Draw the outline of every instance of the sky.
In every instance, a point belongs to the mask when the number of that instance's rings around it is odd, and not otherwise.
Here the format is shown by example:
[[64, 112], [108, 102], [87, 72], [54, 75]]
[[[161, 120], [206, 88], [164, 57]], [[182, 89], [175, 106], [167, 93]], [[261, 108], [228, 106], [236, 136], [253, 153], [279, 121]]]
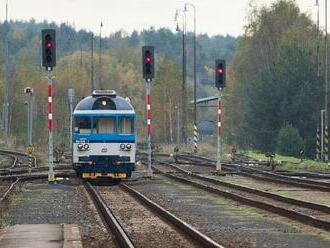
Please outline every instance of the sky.
[[[184, 9], [184, 4], [188, 1], [178, 0], [8, 0], [9, 9], [9, 19], [14, 20], [29, 20], [33, 18], [38, 21], [48, 20], [58, 23], [65, 22], [71, 24], [77, 29], [84, 29], [98, 33], [100, 32], [100, 23], [103, 22], [102, 35], [106, 35], [122, 29], [130, 33], [134, 30], [140, 31], [154, 26], [156, 29], [162, 27], [167, 27], [174, 31], [175, 29], [174, 15], [176, 9]], [[196, 8], [196, 25], [197, 33], [206, 33], [210, 35], [215, 35], [217, 34], [239, 36], [243, 31], [243, 27], [246, 23], [246, 17], [250, 0], [189, 0]], [[316, 12], [315, 0], [296, 0], [302, 12], [309, 13], [315, 21]], [[193, 8], [188, 8], [187, 17], [187, 30], [193, 30]], [[0, 22], [4, 21], [5, 17], [5, 12], [6, 0], [0, 0]], [[320, 4], [320, 23], [324, 25], [324, 7], [324, 0], [319, 0]], [[257, 5], [271, 4], [274, 0], [254, 0]]]

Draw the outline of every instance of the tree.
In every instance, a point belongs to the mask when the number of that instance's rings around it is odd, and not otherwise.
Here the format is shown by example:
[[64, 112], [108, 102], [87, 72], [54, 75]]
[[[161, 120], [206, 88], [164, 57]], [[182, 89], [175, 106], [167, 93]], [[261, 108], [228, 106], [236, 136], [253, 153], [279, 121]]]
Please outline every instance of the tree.
[[[228, 99], [231, 110], [226, 112], [229, 116], [231, 129], [230, 133], [236, 134], [230, 138], [243, 145], [252, 144], [260, 150], [265, 151], [274, 149], [278, 132], [285, 123], [292, 123], [298, 130], [301, 136], [308, 142], [312, 142], [316, 127], [318, 112], [322, 103], [324, 93], [322, 83], [323, 79], [317, 81], [316, 72], [316, 27], [308, 16], [301, 13], [294, 0], [277, 0], [271, 7], [253, 8], [244, 35], [239, 42], [238, 49], [233, 59], [229, 73], [233, 83], [228, 87], [229, 94], [236, 97]], [[307, 144], [307, 154], [311, 155], [314, 151], [312, 144]], [[238, 108], [242, 111], [234, 111]]]

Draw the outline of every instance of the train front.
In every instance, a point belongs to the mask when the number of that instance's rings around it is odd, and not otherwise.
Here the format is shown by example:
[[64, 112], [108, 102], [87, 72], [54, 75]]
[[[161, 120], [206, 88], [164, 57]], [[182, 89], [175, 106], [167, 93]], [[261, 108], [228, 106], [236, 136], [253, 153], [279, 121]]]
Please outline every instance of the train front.
[[115, 91], [107, 90], [95, 90], [92, 95], [81, 100], [77, 105], [73, 113], [74, 123], [72, 140], [73, 138], [73, 166], [82, 178], [89, 179], [107, 178], [118, 179], [122, 179], [129, 178], [134, 170], [136, 149], [134, 128], [135, 112], [129, 100], [116, 95]]

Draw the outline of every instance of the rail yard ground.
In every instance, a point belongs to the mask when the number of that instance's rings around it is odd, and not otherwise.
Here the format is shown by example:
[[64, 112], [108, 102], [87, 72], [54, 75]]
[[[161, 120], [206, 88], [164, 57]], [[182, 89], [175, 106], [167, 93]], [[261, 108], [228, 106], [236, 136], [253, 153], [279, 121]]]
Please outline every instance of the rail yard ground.
[[[182, 163], [176, 164], [171, 156], [155, 156], [153, 164], [155, 173], [152, 178], [144, 177], [145, 166], [139, 165], [132, 178], [118, 185], [104, 183], [92, 186], [102, 198], [106, 206], [113, 214], [135, 247], [210, 247], [198, 243], [193, 237], [125, 189], [125, 184], [166, 210], [181, 221], [192, 227], [210, 240], [215, 247], [330, 247], [330, 233], [327, 225], [319, 227], [277, 214], [262, 208], [243, 203], [174, 179], [162, 174], [157, 173], [156, 169], [166, 172], [170, 175], [176, 176], [204, 185], [221, 189], [223, 186], [192, 177], [193, 173], [226, 183], [242, 186], [285, 197], [321, 205], [322, 211], [307, 208], [269, 199], [269, 203], [274, 205], [305, 214], [317, 214], [325, 221], [329, 221], [330, 217], [328, 209], [330, 202], [329, 193], [326, 188], [321, 190], [304, 188], [297, 186], [260, 180], [238, 173], [227, 171], [227, 176], [219, 176], [213, 175], [213, 169], [201, 158], [185, 154], [178, 160]], [[83, 181], [74, 177], [57, 179], [56, 184], [49, 184], [46, 179], [26, 180], [19, 183], [4, 202], [0, 202], [1, 213], [0, 218], [1, 228], [18, 224], [77, 224], [80, 230], [84, 247], [123, 247], [119, 244], [117, 235], [107, 224], [94, 200], [84, 186]], [[0, 196], [6, 191], [13, 181], [2, 179], [0, 183]], [[3, 166], [8, 167], [13, 162], [13, 158], [7, 158], [0, 156]], [[262, 196], [255, 196], [243, 191], [240, 196], [248, 196], [254, 200], [262, 200]], [[174, 167], [166, 165], [166, 162], [191, 173], [187, 175]], [[329, 179], [323, 179], [313, 178], [317, 182], [329, 183]], [[232, 188], [224, 189], [228, 193], [233, 193]], [[24, 168], [24, 162], [15, 169]]]
[[80, 229], [81, 234], [84, 247], [111, 247], [113, 244], [112, 238], [109, 234], [99, 218], [96, 210], [89, 199], [87, 194], [82, 185], [76, 179], [65, 180], [59, 180], [53, 185], [49, 185], [46, 180], [38, 180], [25, 183], [19, 190], [10, 196], [6, 210], [2, 209], [0, 218], [2, 226], [21, 224], [59, 224], [63, 223], [72, 224], [78, 224]]

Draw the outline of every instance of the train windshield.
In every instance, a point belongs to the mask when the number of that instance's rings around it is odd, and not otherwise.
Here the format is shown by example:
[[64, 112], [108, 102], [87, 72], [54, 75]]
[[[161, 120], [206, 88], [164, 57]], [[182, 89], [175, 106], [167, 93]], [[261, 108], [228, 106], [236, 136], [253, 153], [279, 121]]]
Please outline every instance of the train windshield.
[[91, 118], [85, 117], [76, 117], [75, 120], [74, 132], [77, 133], [87, 134], [91, 133]]
[[105, 118], [95, 118], [93, 124], [93, 130], [95, 133], [104, 134], [111, 133], [115, 133], [116, 131], [116, 119], [111, 117], [112, 118], [107, 117]]
[[121, 117], [120, 120], [120, 133], [123, 134], [130, 134], [134, 133], [134, 119], [132, 118], [125, 117]]

